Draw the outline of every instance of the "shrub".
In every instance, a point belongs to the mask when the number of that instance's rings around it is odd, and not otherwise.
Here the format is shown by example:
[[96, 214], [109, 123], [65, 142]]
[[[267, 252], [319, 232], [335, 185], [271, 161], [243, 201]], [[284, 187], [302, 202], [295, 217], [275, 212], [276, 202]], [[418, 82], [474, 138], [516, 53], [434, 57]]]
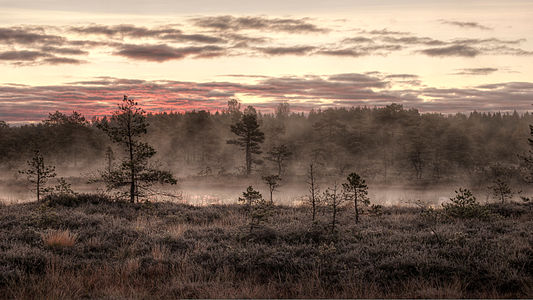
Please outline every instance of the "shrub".
[[99, 204], [112, 202], [112, 199], [105, 195], [99, 194], [75, 194], [61, 193], [59, 194], [52, 194], [47, 196], [44, 200], [47, 205], [52, 207], [57, 206], [77, 207], [83, 204]]
[[459, 191], [455, 191], [456, 196], [450, 199], [451, 203], [444, 203], [443, 206], [444, 210], [444, 214], [449, 217], [456, 218], [467, 219], [472, 218], [485, 219], [489, 217], [489, 212], [486, 208], [482, 206], [477, 202], [475, 197], [470, 190], [461, 188], [460, 187]]
[[46, 246], [53, 248], [57, 248], [70, 247], [74, 246], [77, 238], [77, 234], [72, 233], [67, 229], [65, 230], [56, 230], [50, 231], [42, 235], [42, 238]]

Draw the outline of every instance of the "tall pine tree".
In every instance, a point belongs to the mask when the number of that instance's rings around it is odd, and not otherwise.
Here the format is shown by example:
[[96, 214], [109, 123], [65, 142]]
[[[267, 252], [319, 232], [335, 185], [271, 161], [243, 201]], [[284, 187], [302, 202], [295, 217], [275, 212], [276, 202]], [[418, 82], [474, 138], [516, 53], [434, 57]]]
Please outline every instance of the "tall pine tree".
[[264, 141], [265, 137], [263, 132], [258, 128], [260, 127], [257, 120], [257, 114], [255, 110], [252, 106], [248, 106], [241, 118], [237, 123], [231, 126], [231, 131], [238, 136], [236, 139], [232, 139], [227, 141], [228, 144], [235, 144], [245, 151], [245, 165], [246, 175], [250, 175], [252, 170], [252, 163], [261, 163], [261, 161], [253, 158], [253, 154], [261, 154], [260, 145]]

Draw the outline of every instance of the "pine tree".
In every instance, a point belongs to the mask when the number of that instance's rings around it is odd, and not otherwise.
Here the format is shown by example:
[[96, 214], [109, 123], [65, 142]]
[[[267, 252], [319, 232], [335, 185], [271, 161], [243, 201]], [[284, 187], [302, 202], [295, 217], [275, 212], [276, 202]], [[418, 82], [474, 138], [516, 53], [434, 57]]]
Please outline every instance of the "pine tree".
[[167, 184], [176, 184], [177, 180], [173, 178], [172, 174], [166, 171], [157, 170], [149, 165], [149, 159], [153, 157], [156, 152], [154, 148], [148, 144], [140, 140], [141, 136], [147, 133], [147, 129], [149, 125], [146, 119], [145, 111], [134, 101], [126, 96], [124, 96], [122, 104], [118, 105], [118, 110], [114, 112], [109, 122], [102, 122], [97, 125], [102, 130], [110, 137], [112, 141], [122, 146], [126, 154], [119, 168], [102, 172], [102, 177], [109, 190], [114, 189], [120, 189], [129, 185], [129, 192], [124, 193], [129, 195], [130, 202], [138, 201], [140, 197], [145, 196], [145, 192], [151, 185], [156, 183]]
[[45, 165], [44, 159], [39, 150], [35, 150], [33, 158], [29, 161], [27, 161], [28, 169], [24, 170], [20, 170], [19, 173], [27, 175], [27, 179], [31, 184], [35, 185], [34, 191], [36, 192], [36, 196], [38, 203], [40, 200], [42, 195], [52, 190], [46, 186], [47, 180], [50, 178], [54, 178], [56, 175], [54, 166]]
[[286, 161], [291, 157], [292, 153], [286, 145], [282, 144], [274, 147], [268, 152], [266, 152], [270, 155], [266, 157], [266, 159], [275, 163], [278, 169], [278, 176], [282, 176], [284, 172]]
[[253, 163], [261, 163], [261, 161], [252, 159], [254, 154], [261, 154], [260, 145], [265, 140], [264, 133], [259, 129], [259, 125], [257, 119], [257, 114], [253, 107], [249, 106], [245, 111], [239, 122], [231, 126], [231, 131], [239, 137], [227, 141], [228, 144], [235, 144], [245, 151], [245, 167], [246, 175], [250, 175], [251, 173]]
[[343, 184], [344, 195], [346, 200], [350, 200], [354, 202], [355, 223], [359, 223], [359, 208], [360, 204], [368, 205], [370, 202], [368, 196], [368, 187], [365, 182], [365, 180], [360, 177], [357, 173], [350, 173], [347, 178], [347, 183]]
[[272, 213], [272, 204], [267, 202], [258, 191], [254, 190], [252, 186], [249, 186], [245, 192], [243, 192], [243, 197], [239, 197], [239, 202], [240, 202], [247, 206], [247, 212], [249, 216], [250, 220], [249, 224], [251, 233], [255, 228], [259, 227], [268, 221]]

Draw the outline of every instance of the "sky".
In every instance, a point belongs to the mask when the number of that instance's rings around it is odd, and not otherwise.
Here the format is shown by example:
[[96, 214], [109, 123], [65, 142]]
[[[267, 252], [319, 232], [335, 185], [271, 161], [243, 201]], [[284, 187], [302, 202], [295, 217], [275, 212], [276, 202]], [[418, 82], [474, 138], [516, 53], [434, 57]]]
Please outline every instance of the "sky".
[[388, 0], [383, 1], [361, 0], [306, 1], [296, 0], [248, 1], [224, 0], [163, 0], [141, 1], [96, 0], [90, 1], [55, 0], [0, 0], [0, 119], [12, 124], [38, 122], [57, 110], [66, 113], [77, 111], [89, 118], [111, 114], [125, 94], [135, 99], [149, 112], [201, 110], [217, 111], [225, 107], [229, 99], [237, 99], [264, 112], [269, 112], [279, 103], [288, 102], [293, 112], [329, 107], [380, 106], [396, 103], [424, 112], [451, 113], [477, 111], [525, 112], [531, 110], [533, 100], [533, 1], [516, 0], [456, 1]]

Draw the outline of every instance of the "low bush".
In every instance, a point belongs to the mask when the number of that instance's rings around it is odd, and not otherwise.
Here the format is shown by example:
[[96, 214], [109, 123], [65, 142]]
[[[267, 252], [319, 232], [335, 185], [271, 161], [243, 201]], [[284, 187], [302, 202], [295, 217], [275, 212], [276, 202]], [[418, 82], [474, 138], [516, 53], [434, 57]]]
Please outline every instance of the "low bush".
[[450, 199], [451, 203], [444, 203], [443, 206], [445, 215], [452, 218], [469, 219], [469, 218], [484, 219], [490, 219], [490, 211], [486, 207], [481, 205], [478, 203], [470, 190], [460, 188], [459, 191], [455, 191], [456, 196]]
[[113, 199], [111, 197], [101, 194], [77, 194], [62, 193], [58, 194], [54, 194], [48, 195], [44, 198], [44, 201], [47, 205], [52, 207], [57, 206], [76, 207], [85, 204], [100, 204], [113, 202]]

